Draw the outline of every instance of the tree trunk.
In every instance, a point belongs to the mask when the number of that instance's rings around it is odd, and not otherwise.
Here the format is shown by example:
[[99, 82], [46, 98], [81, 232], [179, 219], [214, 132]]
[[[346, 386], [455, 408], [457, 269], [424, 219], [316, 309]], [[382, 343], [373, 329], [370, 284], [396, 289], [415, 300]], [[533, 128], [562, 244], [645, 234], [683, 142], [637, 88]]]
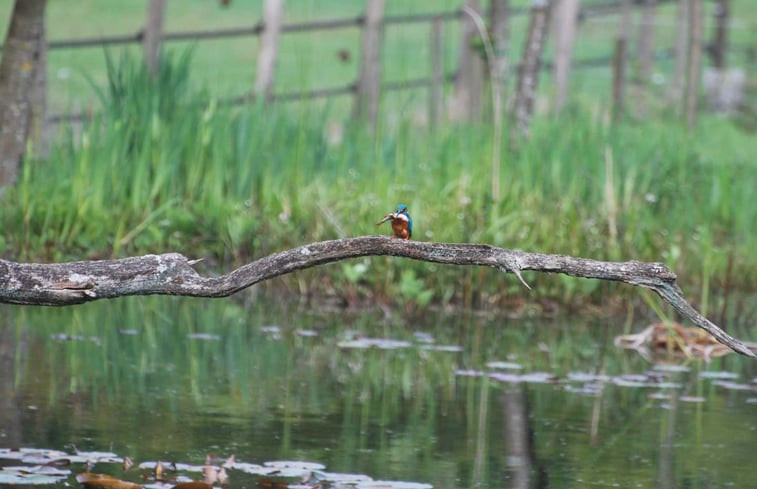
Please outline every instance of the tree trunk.
[[726, 68], [727, 38], [728, 34], [728, 25], [730, 14], [730, 0], [718, 0], [716, 5], [715, 16], [715, 29], [711, 52], [712, 56], [712, 61], [713, 67], [721, 71]]
[[513, 122], [511, 132], [511, 144], [516, 145], [519, 139], [528, 137], [529, 129], [535, 101], [542, 56], [548, 31], [549, 22], [550, 2], [535, 4], [531, 9], [531, 18], [525, 43], [519, 65], [517, 84], [512, 112]]
[[26, 149], [27, 140], [37, 134], [44, 134], [45, 92], [44, 88], [45, 30], [44, 16], [46, 0], [16, 0], [3, 49], [2, 63], [0, 61], [0, 189], [15, 184]]

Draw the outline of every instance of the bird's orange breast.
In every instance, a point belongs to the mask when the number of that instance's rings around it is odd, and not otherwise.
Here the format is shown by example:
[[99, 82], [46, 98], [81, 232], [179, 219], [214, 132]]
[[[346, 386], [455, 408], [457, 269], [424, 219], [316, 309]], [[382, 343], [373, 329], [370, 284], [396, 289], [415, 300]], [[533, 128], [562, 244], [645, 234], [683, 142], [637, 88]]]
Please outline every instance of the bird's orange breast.
[[392, 228], [394, 237], [407, 240], [410, 239], [411, 234], [408, 228], [408, 221], [403, 219], [396, 219], [392, 219]]

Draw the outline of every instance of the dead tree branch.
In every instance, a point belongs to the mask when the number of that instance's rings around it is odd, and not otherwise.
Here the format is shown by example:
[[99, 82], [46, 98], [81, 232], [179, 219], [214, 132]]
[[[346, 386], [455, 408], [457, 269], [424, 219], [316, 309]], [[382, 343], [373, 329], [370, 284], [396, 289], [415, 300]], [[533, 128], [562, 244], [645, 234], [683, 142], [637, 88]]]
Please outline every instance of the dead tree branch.
[[751, 357], [756, 356], [749, 348], [704, 317], [685, 300], [676, 282], [676, 275], [663, 264], [633, 261], [623, 262], [607, 262], [575, 257], [525, 252], [478, 244], [456, 244], [408, 241], [376, 236], [368, 236], [313, 243], [267, 256], [216, 277], [202, 277], [192, 267], [195, 262], [178, 253], [171, 253], [110, 260], [86, 261], [52, 264], [22, 263], [0, 260], [0, 303], [64, 306], [123, 296], [156, 294], [201, 297], [224, 297], [260, 282], [296, 271], [341, 260], [365, 256], [394, 256], [444, 264], [489, 266], [516, 275], [526, 287], [521, 271], [561, 273], [577, 277], [616, 281], [652, 289], [682, 315], [738, 353]]

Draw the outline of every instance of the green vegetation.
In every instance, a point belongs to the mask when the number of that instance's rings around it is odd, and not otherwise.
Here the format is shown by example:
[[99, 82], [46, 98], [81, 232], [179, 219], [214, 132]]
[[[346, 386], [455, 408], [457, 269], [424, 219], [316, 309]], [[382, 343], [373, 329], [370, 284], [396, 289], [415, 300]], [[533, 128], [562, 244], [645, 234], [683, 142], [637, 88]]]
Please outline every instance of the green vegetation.
[[[224, 268], [310, 241], [377, 233], [373, 223], [400, 201], [408, 204], [416, 222], [415, 239], [455, 242], [481, 242], [506, 247], [617, 260], [635, 259], [665, 262], [678, 273], [690, 294], [697, 286], [705, 303], [712, 291], [750, 290], [757, 272], [754, 191], [757, 186], [757, 140], [725, 120], [707, 117], [690, 133], [674, 119], [609, 125], [603, 111], [573, 107], [561, 118], [536, 118], [531, 140], [502, 157], [501, 199], [495, 203], [490, 194], [492, 131], [490, 125], [447, 126], [431, 131], [405, 120], [383, 122], [375, 139], [360, 127], [344, 125], [325, 108], [308, 105], [224, 107], [190, 83], [190, 54], [168, 56], [156, 81], [147, 77], [140, 62], [123, 55], [119, 61], [108, 58], [109, 85], [97, 88], [102, 114], [78, 127], [64, 126], [47, 161], [29, 161], [16, 188], [7, 190], [0, 203], [0, 255], [18, 260], [64, 260], [176, 251], [193, 257], [204, 256]], [[348, 289], [361, 295], [402, 296], [399, 289], [409, 289], [420, 307], [431, 299], [422, 289], [433, 289], [435, 301], [505, 300], [509, 292], [520, 292], [520, 284], [492, 270], [463, 269], [395, 260], [365, 259], [359, 273], [344, 274], [339, 266], [298, 274], [298, 289], [324, 292], [322, 281], [327, 274], [338, 291]], [[527, 277], [540, 296], [572, 301], [612, 288], [594, 282], [541, 275]], [[330, 142], [329, 133], [342, 131], [341, 142]]]

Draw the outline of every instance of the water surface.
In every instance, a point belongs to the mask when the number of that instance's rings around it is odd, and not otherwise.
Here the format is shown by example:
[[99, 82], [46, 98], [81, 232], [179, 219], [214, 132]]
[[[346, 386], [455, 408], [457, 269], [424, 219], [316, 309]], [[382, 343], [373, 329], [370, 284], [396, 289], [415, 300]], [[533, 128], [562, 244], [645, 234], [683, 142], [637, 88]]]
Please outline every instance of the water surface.
[[[295, 307], [244, 308], [229, 299], [212, 301], [160, 297], [109, 301], [63, 309], [0, 307], [0, 448], [32, 447], [65, 450], [111, 451], [139, 462], [160, 460], [202, 464], [208, 453], [257, 464], [283, 459], [321, 463], [330, 472], [363, 474], [377, 480], [412, 481], [440, 488], [549, 487], [749, 487], [753, 480], [752, 468], [757, 447], [757, 372], [755, 362], [732, 355], [707, 364], [695, 361], [656, 367], [633, 352], [614, 349], [612, 336], [623, 333], [622, 325], [573, 319], [542, 321], [486, 319], [473, 315], [430, 314], [407, 322], [397, 310], [393, 317], [339, 310], [318, 314]], [[260, 479], [232, 469], [227, 487], [258, 487]], [[119, 475], [121, 467], [99, 463], [95, 470]], [[361, 346], [362, 338], [393, 340]], [[53, 486], [78, 486], [73, 476]], [[17, 465], [17, 461], [0, 460], [0, 465]], [[73, 464], [74, 475], [84, 466]]]

